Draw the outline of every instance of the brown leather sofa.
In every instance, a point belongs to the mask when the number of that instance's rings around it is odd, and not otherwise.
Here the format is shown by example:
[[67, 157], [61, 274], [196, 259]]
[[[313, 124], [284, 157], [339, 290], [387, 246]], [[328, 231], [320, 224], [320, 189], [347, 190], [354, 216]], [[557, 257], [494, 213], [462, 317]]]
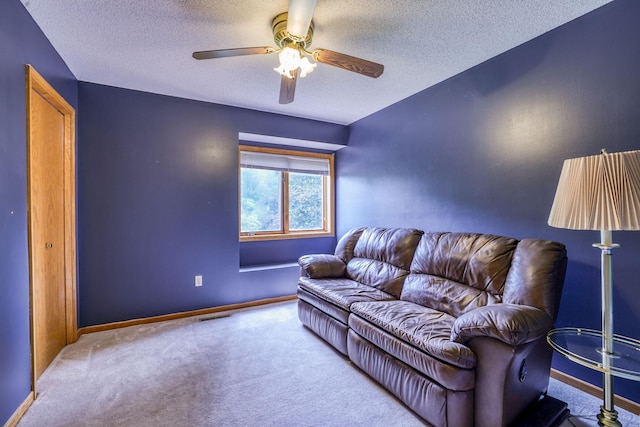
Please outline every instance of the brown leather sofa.
[[325, 340], [388, 390], [427, 422], [435, 426], [504, 426], [509, 424], [529, 405], [537, 401], [548, 387], [552, 351], [544, 339], [556, 319], [565, 274], [567, 259], [564, 244], [545, 240], [511, 238], [484, 234], [431, 232], [402, 228], [358, 228], [350, 231], [339, 240], [334, 255], [306, 255], [299, 259], [302, 273], [298, 285], [298, 314], [302, 323]]

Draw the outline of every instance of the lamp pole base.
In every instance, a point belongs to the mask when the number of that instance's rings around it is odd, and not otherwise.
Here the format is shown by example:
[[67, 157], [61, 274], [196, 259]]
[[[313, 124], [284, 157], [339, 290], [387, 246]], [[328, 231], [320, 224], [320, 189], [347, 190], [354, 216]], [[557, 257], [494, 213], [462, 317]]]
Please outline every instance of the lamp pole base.
[[598, 422], [598, 426], [605, 427], [621, 427], [622, 425], [618, 420], [618, 413], [615, 409], [607, 410], [604, 405], [600, 407], [600, 414], [597, 415]]

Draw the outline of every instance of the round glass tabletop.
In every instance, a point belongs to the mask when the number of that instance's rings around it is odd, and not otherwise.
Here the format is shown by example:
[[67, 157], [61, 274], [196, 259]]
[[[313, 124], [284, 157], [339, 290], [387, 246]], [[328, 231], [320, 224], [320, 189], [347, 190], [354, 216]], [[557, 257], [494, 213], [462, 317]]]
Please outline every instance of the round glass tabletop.
[[547, 340], [553, 349], [573, 361], [584, 366], [604, 372], [608, 372], [615, 376], [640, 381], [640, 340], [630, 338], [614, 334], [613, 339], [613, 354], [607, 354], [602, 351], [602, 332], [596, 330], [580, 328], [558, 328], [550, 331], [547, 335]]

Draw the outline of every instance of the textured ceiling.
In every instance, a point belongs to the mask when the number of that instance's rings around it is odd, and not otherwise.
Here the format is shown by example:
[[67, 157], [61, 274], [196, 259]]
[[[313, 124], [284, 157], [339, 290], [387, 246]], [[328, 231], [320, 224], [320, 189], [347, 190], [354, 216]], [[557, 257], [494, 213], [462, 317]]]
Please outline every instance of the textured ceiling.
[[21, 0], [78, 80], [344, 124], [348, 124], [448, 78], [609, 2], [602, 0], [319, 0], [314, 16], [315, 32], [311, 49], [321, 47], [384, 64], [386, 69], [380, 78], [374, 79], [322, 64], [310, 75], [298, 81], [295, 101], [287, 105], [278, 104], [280, 77], [273, 69], [279, 61], [276, 54], [235, 57], [197, 61], [191, 57], [192, 51], [272, 45], [271, 20], [276, 15], [287, 10], [287, 0]]

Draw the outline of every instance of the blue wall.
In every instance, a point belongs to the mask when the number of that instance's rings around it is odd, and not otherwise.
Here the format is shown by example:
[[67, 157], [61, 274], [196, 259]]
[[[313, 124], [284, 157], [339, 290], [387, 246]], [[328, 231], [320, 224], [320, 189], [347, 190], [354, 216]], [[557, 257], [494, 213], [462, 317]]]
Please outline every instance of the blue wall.
[[[299, 268], [293, 267], [262, 271], [240, 272], [240, 246], [238, 240], [238, 133], [243, 132], [345, 144], [348, 138], [348, 128], [344, 126], [80, 82], [79, 87], [78, 207], [79, 247], [79, 324], [85, 326], [295, 294]], [[296, 261], [304, 253], [332, 251], [336, 238], [326, 239], [286, 240], [250, 245], [243, 252], [243, 265]], [[204, 286], [196, 288], [193, 281], [196, 274], [203, 275]]]
[[240, 244], [240, 267], [246, 267], [268, 265], [276, 263], [288, 263], [296, 261], [302, 255], [312, 253], [333, 253], [336, 243], [336, 237], [323, 237], [311, 239], [295, 239], [284, 242], [264, 241], [258, 241], [244, 242]]
[[[338, 235], [351, 227], [364, 225], [409, 226], [438, 231], [472, 231], [507, 235], [519, 238], [534, 237], [561, 241], [567, 245], [570, 261], [558, 326], [600, 327], [600, 253], [590, 245], [599, 240], [599, 232], [560, 230], [546, 225], [563, 159], [597, 154], [603, 146], [611, 152], [640, 149], [640, 1], [618, 0], [606, 6], [353, 124], [348, 146], [337, 154]], [[613, 239], [623, 247], [613, 252], [615, 332], [640, 339], [640, 292], [637, 257], [640, 252], [640, 234], [636, 232], [616, 232]], [[553, 367], [596, 384], [600, 384], [600, 375], [557, 356]], [[616, 379], [616, 392], [640, 403], [639, 383]]]
[[18, 0], [2, 0], [0, 4], [0, 241], [0, 344], [0, 424], [4, 424], [30, 392], [30, 331], [29, 308], [29, 278], [27, 224], [27, 160], [25, 64], [32, 64], [39, 73], [52, 84], [75, 109], [77, 105], [77, 84], [72, 74]]

